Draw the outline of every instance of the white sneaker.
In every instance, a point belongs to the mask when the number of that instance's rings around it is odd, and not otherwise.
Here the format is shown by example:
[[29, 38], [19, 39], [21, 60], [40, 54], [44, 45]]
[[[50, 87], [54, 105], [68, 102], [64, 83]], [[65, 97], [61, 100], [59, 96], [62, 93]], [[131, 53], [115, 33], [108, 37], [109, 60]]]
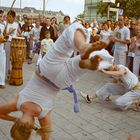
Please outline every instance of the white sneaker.
[[89, 95], [84, 93], [81, 91], [80, 92], [81, 96], [86, 100], [86, 102], [90, 104], [92, 101], [89, 97]]

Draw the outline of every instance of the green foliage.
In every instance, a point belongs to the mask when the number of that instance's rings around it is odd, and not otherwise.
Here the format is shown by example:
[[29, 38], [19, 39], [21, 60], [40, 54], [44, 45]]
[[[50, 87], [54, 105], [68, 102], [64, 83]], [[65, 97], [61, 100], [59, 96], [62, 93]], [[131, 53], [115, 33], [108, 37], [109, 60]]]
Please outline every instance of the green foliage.
[[[117, 7], [117, 3], [121, 3], [120, 4], [119, 8], [124, 10], [124, 15], [128, 16], [129, 17], [137, 18], [140, 17], [140, 0], [116, 0], [116, 3], [115, 4], [111, 3], [110, 2], [110, 7]], [[103, 3], [103, 0], [101, 0], [97, 5], [97, 13], [101, 15], [101, 17], [106, 17], [107, 15], [108, 8], [106, 7], [108, 7], [108, 3]]]

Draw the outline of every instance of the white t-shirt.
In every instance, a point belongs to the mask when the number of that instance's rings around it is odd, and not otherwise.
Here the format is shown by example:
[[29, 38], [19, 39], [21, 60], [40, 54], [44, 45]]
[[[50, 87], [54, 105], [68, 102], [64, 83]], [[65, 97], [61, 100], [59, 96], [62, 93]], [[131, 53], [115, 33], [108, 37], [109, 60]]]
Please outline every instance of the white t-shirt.
[[136, 42], [135, 46], [136, 45], [135, 51], [134, 49], [134, 52], [136, 56], [140, 56], [140, 43]]
[[112, 34], [112, 31], [108, 30], [108, 31], [103, 30], [100, 32], [101, 38], [101, 40], [107, 43], [109, 42], [109, 38]]
[[39, 28], [35, 27], [32, 28], [29, 34], [32, 35], [33, 35], [33, 36], [35, 40], [39, 40], [40, 36], [40, 33], [42, 26], [39, 26]]
[[118, 70], [123, 69], [127, 70], [126, 71], [126, 74], [125, 74], [120, 78], [126, 88], [131, 89], [135, 86], [136, 86], [137, 82], [138, 84], [138, 79], [136, 75], [133, 73], [126, 67], [122, 65], [118, 65]]
[[54, 46], [43, 58], [40, 62], [39, 66], [40, 68], [41, 74], [48, 78], [51, 81], [61, 88], [64, 88], [71, 85], [71, 83], [79, 78], [79, 76], [83, 75], [84, 72], [85, 74], [86, 69], [85, 72], [82, 68], [82, 71], [79, 67], [80, 56], [75, 56], [77, 57], [70, 58], [75, 49], [76, 51], [77, 49], [75, 48], [74, 39], [74, 35], [77, 29], [81, 29], [85, 34], [87, 43], [89, 43], [90, 38], [90, 34], [89, 33], [80, 23], [76, 22], [72, 24], [66, 29], [65, 29], [61, 36], [58, 38], [54, 44]]
[[54, 45], [54, 43], [52, 39], [46, 39], [46, 38], [41, 41], [41, 46], [43, 46], [43, 52], [45, 52], [45, 53], [49, 51]]
[[8, 33], [15, 29], [15, 31], [9, 35], [8, 41], [11, 41], [13, 39], [11, 38], [17, 37], [18, 34], [19, 24], [16, 22], [11, 23], [13, 24], [9, 23], [8, 23], [6, 31], [6, 33]]
[[[125, 26], [122, 28], [116, 28], [114, 32], [114, 35], [120, 40], [130, 40], [130, 30]], [[116, 41], [114, 45], [115, 45], [115, 50], [117, 50], [128, 51], [128, 47], [127, 44], [121, 43]]]

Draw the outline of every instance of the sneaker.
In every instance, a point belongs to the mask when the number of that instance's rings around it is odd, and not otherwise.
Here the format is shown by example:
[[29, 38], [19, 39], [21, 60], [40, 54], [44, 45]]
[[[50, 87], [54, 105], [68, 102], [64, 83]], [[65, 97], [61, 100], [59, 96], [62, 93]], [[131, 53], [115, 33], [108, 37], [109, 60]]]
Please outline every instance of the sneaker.
[[84, 93], [81, 91], [80, 93], [82, 97], [86, 100], [86, 102], [90, 104], [92, 101], [89, 96], [89, 95]]

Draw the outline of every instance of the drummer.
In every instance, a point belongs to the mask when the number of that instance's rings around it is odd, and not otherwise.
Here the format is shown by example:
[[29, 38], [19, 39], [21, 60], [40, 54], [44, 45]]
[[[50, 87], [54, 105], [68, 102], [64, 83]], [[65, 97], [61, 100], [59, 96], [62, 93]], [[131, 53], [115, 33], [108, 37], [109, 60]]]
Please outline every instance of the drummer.
[[10, 78], [9, 77], [10, 71], [10, 46], [12, 38], [15, 37], [19, 36], [20, 32], [20, 28], [18, 23], [15, 21], [16, 15], [15, 11], [11, 10], [9, 12], [8, 10], [7, 16], [7, 20], [5, 24], [5, 28], [4, 35], [6, 36], [7, 40], [5, 44], [6, 60], [6, 79]]
[[5, 84], [5, 73], [6, 61], [6, 57], [4, 47], [4, 38], [3, 34], [4, 30], [4, 25], [2, 21], [3, 19], [3, 12], [4, 11], [0, 10], [0, 88], [4, 88]]

